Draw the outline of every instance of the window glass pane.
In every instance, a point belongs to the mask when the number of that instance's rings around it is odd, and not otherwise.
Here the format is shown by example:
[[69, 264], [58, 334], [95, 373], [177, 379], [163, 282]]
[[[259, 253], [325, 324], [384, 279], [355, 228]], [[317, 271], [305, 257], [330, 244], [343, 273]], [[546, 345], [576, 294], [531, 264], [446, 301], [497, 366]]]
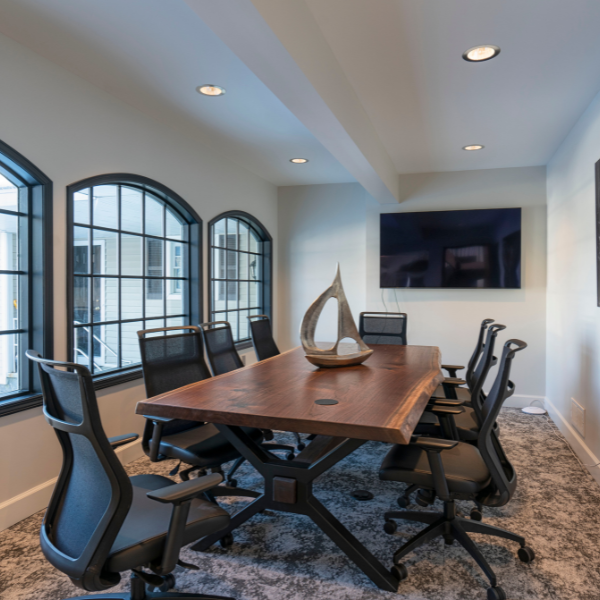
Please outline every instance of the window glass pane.
[[259, 290], [258, 283], [254, 282], [249, 282], [249, 301], [250, 307], [260, 307], [259, 300]]
[[78, 227], [74, 227], [74, 242], [73, 255], [74, 273], [79, 274], [90, 274], [89, 246], [90, 231], [88, 228]]
[[142, 233], [142, 217], [143, 191], [136, 189], [123, 186], [121, 188], [121, 230], [139, 233]]
[[20, 351], [19, 334], [8, 334], [0, 336], [0, 397], [16, 392], [21, 388], [19, 376], [19, 361]]
[[248, 282], [239, 282], [238, 287], [239, 308], [248, 308], [248, 295], [249, 289]]
[[249, 332], [249, 328], [247, 316], [248, 316], [248, 310], [239, 311], [239, 335], [238, 340], [248, 339], [250, 337]]
[[233, 337], [234, 341], [238, 341], [239, 338], [238, 333], [238, 312], [228, 312], [226, 320], [230, 323]]
[[213, 311], [220, 311], [226, 309], [226, 298], [225, 289], [226, 283], [223, 281], [212, 281], [213, 289], [212, 297], [213, 301]]
[[237, 249], [237, 220], [233, 219], [227, 219], [227, 248], [232, 249]]
[[219, 247], [225, 247], [225, 231], [226, 219], [222, 219], [213, 225], [213, 245]]
[[84, 365], [91, 369], [91, 364], [89, 358], [90, 353], [89, 344], [90, 336], [88, 332], [90, 328], [86, 327], [74, 327], [74, 345], [75, 351], [74, 362]]
[[260, 256], [253, 255], [249, 255], [248, 277], [251, 281], [255, 281], [260, 279], [259, 274], [259, 269], [261, 258]]
[[19, 307], [19, 275], [0, 275], [0, 330], [12, 330], [20, 328], [18, 307]]
[[131, 319], [143, 317], [142, 294], [142, 279], [133, 279], [123, 278], [121, 281], [121, 319]]
[[225, 279], [225, 262], [226, 250], [220, 249], [218, 248], [213, 250], [213, 277], [217, 279]]
[[125, 234], [121, 234], [121, 275], [142, 275], [142, 246], [143, 238], [139, 236]]
[[[0, 213], [0, 269], [5, 270], [19, 270], [19, 217]], [[26, 264], [22, 266], [26, 268]]]
[[242, 220], [238, 221], [239, 225], [239, 233], [238, 248], [243, 251], [248, 251], [248, 240], [249, 232], [248, 227]]
[[249, 251], [252, 252], [256, 253], [260, 252], [260, 242], [258, 238], [255, 233], [251, 230], [250, 229], [249, 244]]
[[182, 326], [186, 324], [184, 318], [182, 317], [171, 317], [166, 320], [167, 322], [167, 327], [178, 326]]
[[103, 185], [93, 187], [93, 222], [94, 226], [107, 227], [114, 229], [118, 228], [118, 186], [114, 185]]
[[119, 281], [115, 278], [101, 278], [95, 277], [93, 280], [92, 298], [93, 308], [93, 322], [99, 322], [118, 320], [118, 289]]
[[137, 321], [139, 322], [121, 323], [121, 333], [122, 339], [121, 343], [122, 359], [122, 367], [127, 367], [141, 362], [138, 338], [137, 332], [144, 329], [144, 325], [143, 321]]
[[89, 187], [80, 191], [74, 193], [73, 201], [74, 201], [73, 211], [75, 223], [89, 224], [90, 220], [90, 192]]
[[240, 280], [246, 280], [249, 278], [248, 269], [248, 260], [250, 256], [253, 260], [254, 257], [245, 253], [238, 253], [238, 276]]
[[164, 315], [163, 290], [164, 280], [160, 279], [146, 281], [145, 317], [155, 317]]
[[92, 229], [93, 241], [92, 258], [93, 274], [118, 274], [118, 259], [117, 232]]
[[188, 281], [182, 281], [182, 294], [177, 294], [171, 295], [167, 297], [167, 315], [176, 315], [185, 314], [186, 310], [185, 302], [184, 302], [187, 295], [188, 285]]
[[74, 287], [73, 291], [74, 295], [74, 319], [75, 323], [86, 323], [90, 322], [89, 305], [89, 285], [90, 279], [86, 277], [74, 277]]
[[96, 373], [111, 370], [119, 367], [118, 360], [118, 324], [95, 326], [93, 329], [93, 350], [94, 372]]
[[228, 310], [234, 309], [238, 309], [238, 283], [234, 281], [227, 281], [227, 302], [228, 300], [227, 306]]
[[226, 256], [227, 263], [226, 268], [226, 279], [237, 279], [237, 258], [238, 254], [237, 252], [227, 251]]
[[167, 277], [185, 277], [187, 273], [187, 244], [183, 244], [181, 243], [168, 241], [166, 244], [167, 246]]
[[150, 238], [146, 238], [146, 276], [161, 277], [164, 275], [163, 254], [164, 242], [161, 240]]
[[19, 207], [19, 189], [11, 182], [0, 173], [0, 208], [7, 210], [18, 211]]
[[149, 235], [159, 236], [163, 236], [163, 203], [149, 194], [146, 194], [145, 225], [145, 233]]
[[[151, 320], [146, 320], [144, 325], [144, 329], [154, 329], [161, 328], [165, 327], [164, 319], [155, 319]], [[163, 336], [165, 332], [158, 332], [150, 334], [146, 334], [145, 337], [150, 337]]]
[[167, 207], [166, 214], [166, 237], [179, 240], [184, 240], [185, 228], [185, 222], [173, 211]]

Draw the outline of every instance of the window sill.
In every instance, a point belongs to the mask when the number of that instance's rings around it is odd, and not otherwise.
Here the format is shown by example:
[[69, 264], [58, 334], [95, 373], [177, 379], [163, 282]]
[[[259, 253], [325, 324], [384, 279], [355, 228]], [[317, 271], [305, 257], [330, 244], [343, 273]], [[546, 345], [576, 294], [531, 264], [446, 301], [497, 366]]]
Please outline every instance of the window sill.
[[143, 378], [143, 373], [141, 367], [129, 371], [112, 374], [108, 374], [104, 376], [98, 376], [94, 377], [94, 386], [95, 390], [100, 390], [117, 385]]
[[235, 344], [236, 350], [241, 351], [239, 350], [244, 350], [250, 348], [252, 348], [253, 345], [251, 340], [247, 340], [245, 341], [239, 342]]
[[41, 393], [37, 392], [33, 392], [5, 400], [0, 400], [0, 417], [6, 416], [34, 408], [42, 406], [43, 402]]

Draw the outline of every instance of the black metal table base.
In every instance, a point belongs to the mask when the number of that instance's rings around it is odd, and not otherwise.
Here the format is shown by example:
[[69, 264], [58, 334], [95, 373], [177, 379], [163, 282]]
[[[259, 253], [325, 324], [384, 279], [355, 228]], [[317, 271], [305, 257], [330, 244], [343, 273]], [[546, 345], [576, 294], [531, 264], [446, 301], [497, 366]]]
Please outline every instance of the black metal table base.
[[364, 440], [318, 436], [292, 461], [281, 460], [266, 452], [238, 427], [222, 425], [216, 425], [223, 434], [265, 479], [264, 492], [243, 509], [231, 517], [230, 527], [202, 539], [191, 548], [197, 551], [203, 551], [237, 528], [258, 512], [267, 509], [306, 515], [381, 589], [393, 592], [397, 591], [398, 581], [384, 565], [327, 510], [313, 494], [312, 485], [315, 479], [364, 444]]

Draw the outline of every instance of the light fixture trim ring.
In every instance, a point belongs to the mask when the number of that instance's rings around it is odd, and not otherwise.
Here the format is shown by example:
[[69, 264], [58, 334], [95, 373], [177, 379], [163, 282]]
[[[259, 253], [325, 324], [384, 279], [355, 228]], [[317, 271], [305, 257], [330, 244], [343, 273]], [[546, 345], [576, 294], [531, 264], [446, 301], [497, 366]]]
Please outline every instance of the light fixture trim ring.
[[[501, 50], [498, 46], [491, 44], [482, 44], [470, 48], [465, 51], [462, 55], [463, 59], [468, 62], [476, 62], [476, 63], [488, 61], [496, 57], [500, 54]], [[485, 58], [477, 59], [469, 58], [469, 54], [475, 50], [481, 49], [482, 48], [488, 48], [494, 51], [491, 55]]]

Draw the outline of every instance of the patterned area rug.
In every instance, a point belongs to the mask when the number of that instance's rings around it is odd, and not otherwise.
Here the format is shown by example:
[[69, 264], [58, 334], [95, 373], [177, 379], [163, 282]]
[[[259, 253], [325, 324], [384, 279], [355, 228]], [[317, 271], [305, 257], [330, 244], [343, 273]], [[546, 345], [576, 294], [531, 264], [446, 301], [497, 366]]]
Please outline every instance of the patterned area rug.
[[[511, 600], [598, 600], [600, 596], [600, 487], [580, 464], [552, 422], [545, 417], [526, 416], [516, 409], [503, 409], [500, 419], [501, 440], [520, 477], [517, 492], [511, 503], [500, 509], [484, 509], [484, 521], [523, 534], [536, 553], [536, 561], [526, 566], [516, 556], [517, 544], [477, 535], [473, 535]], [[382, 600], [391, 599], [430, 600], [470, 600], [486, 598], [487, 580], [464, 550], [456, 545], [447, 546], [439, 538], [406, 557], [410, 577], [401, 583], [398, 594], [379, 591], [306, 517], [266, 511], [236, 530], [234, 545], [224, 550], [218, 544], [202, 554], [184, 548], [181, 558], [200, 567], [200, 571], [176, 570], [177, 591], [230, 596], [239, 600]], [[383, 512], [396, 509], [402, 485], [378, 481], [377, 470], [389, 446], [369, 442], [317, 480], [315, 495], [385, 564], [391, 565], [392, 553], [423, 526], [400, 520], [397, 533], [392, 536], [383, 533]], [[4, 600], [60, 600], [82, 593], [43, 559], [37, 537], [43, 513], [39, 513], [0, 533], [0, 597]], [[173, 460], [153, 465], [143, 458], [127, 466], [130, 474], [154, 472], [166, 475], [174, 464]], [[260, 477], [246, 463], [239, 472], [239, 486], [260, 489]], [[349, 495], [355, 489], [370, 489], [376, 498], [360, 503]], [[277, 441], [294, 443], [290, 434], [278, 433]], [[224, 505], [233, 512], [243, 503], [231, 502]], [[468, 513], [470, 504], [462, 507]], [[123, 577], [122, 589], [128, 583]]]

